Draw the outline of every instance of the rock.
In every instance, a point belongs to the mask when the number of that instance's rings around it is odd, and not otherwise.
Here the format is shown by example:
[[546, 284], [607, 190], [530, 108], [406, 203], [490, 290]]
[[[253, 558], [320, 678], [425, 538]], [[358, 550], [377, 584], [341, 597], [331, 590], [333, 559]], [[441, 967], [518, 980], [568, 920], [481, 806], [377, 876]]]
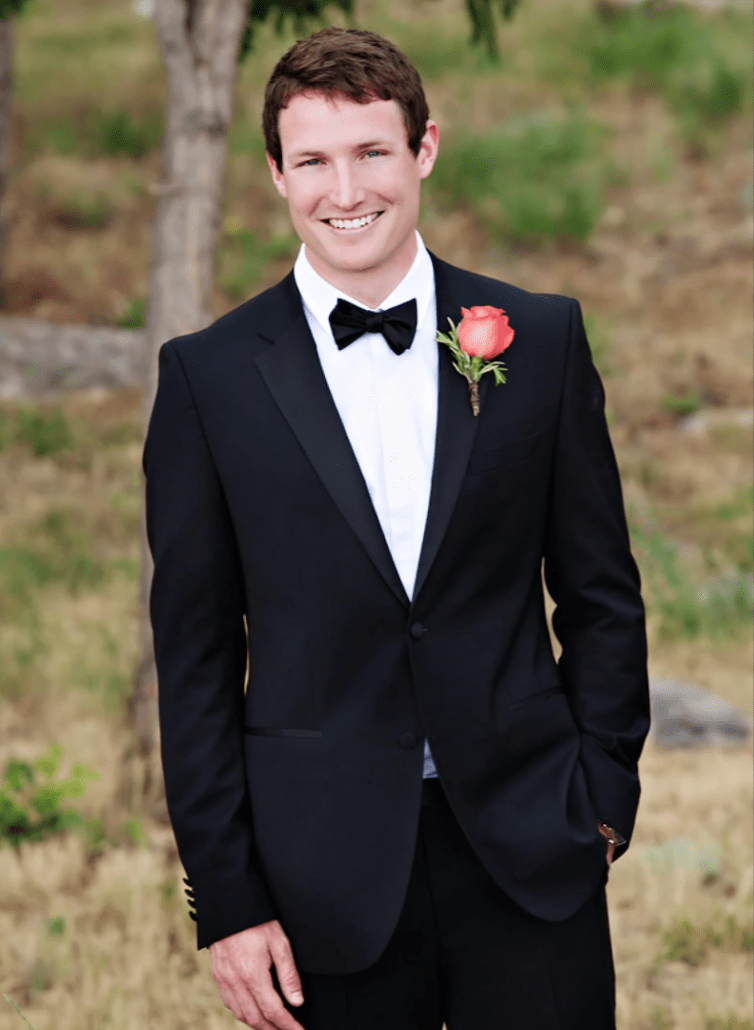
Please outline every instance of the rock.
[[743, 712], [727, 701], [697, 686], [670, 679], [652, 679], [650, 683], [651, 721], [650, 735], [659, 746], [666, 748], [695, 747], [729, 747], [744, 744], [752, 732], [751, 722]]
[[748, 406], [747, 408], [734, 408], [706, 409], [692, 413], [679, 421], [677, 427], [680, 432], [692, 436], [703, 436], [712, 431], [731, 427], [735, 428], [748, 429], [754, 426], [754, 410]]
[[675, 838], [653, 846], [646, 846], [640, 849], [639, 853], [643, 859], [656, 873], [667, 873], [677, 868], [698, 869], [708, 876], [719, 876], [722, 847], [716, 843], [703, 843], [684, 838]]
[[65, 390], [111, 389], [140, 385], [145, 333], [140, 330], [56, 324], [32, 319], [0, 316], [0, 398], [52, 397]]

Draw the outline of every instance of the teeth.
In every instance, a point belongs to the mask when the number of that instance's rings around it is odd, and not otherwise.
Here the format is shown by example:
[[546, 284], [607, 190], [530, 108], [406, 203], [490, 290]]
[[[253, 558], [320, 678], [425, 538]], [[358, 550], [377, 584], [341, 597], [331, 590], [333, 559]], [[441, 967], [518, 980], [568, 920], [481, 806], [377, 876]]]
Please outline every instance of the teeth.
[[351, 229], [363, 227], [373, 221], [377, 216], [376, 212], [358, 219], [347, 220], [341, 219], [328, 219], [330, 225], [338, 229]]

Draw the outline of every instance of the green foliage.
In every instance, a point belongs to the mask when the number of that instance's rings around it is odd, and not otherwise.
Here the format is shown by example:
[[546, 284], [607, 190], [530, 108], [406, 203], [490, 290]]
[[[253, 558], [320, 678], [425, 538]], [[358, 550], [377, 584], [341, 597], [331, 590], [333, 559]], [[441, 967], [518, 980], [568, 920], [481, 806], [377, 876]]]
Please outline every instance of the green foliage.
[[594, 166], [604, 134], [603, 128], [574, 110], [565, 117], [538, 115], [509, 122], [494, 134], [482, 137], [463, 135], [453, 141], [441, 152], [429, 183], [431, 189], [448, 208], [465, 203], [475, 207], [492, 236], [500, 240], [537, 242], [556, 237], [582, 240], [589, 236], [601, 213], [603, 204], [600, 170]]
[[750, 1020], [741, 1020], [734, 1014], [720, 1017], [713, 1017], [705, 1021], [705, 1030], [754, 1030], [754, 1026]]
[[592, 315], [584, 315], [584, 326], [589, 344], [593, 362], [602, 378], [608, 377], [614, 374], [614, 370], [609, 360], [610, 338], [603, 324]]
[[649, 606], [661, 614], [660, 633], [664, 638], [709, 636], [714, 637], [733, 635], [741, 626], [750, 624], [754, 610], [754, 594], [750, 576], [741, 572], [722, 577], [701, 587], [693, 584], [679, 560], [676, 548], [661, 531], [647, 532], [634, 525], [631, 535], [639, 553], [639, 564], [650, 591]]
[[491, 0], [466, 0], [466, 8], [471, 24], [471, 45], [484, 44], [490, 58], [494, 61], [499, 61], [499, 52], [494, 12], [496, 6], [503, 20], [511, 20], [521, 0], [500, 0], [496, 3]]
[[596, 9], [559, 27], [563, 31], [559, 43], [548, 50], [545, 63], [549, 63], [549, 74], [555, 78], [581, 76], [592, 86], [611, 80], [622, 80], [637, 90], [651, 91], [660, 94], [677, 118], [682, 134], [702, 152], [706, 149], [708, 136], [748, 104], [751, 87], [750, 46], [738, 46], [739, 40], [751, 35], [750, 19], [737, 12], [730, 12], [714, 21], [685, 4], [668, 4], [649, 1], [617, 10], [608, 17]]
[[668, 1014], [666, 1009], [662, 1006], [656, 1005], [653, 1009], [651, 1017], [652, 1021], [651, 1030], [673, 1030], [674, 1026], [674, 1022]]
[[46, 926], [48, 935], [53, 936], [60, 936], [65, 932], [66, 924], [65, 918], [60, 916], [48, 918]]
[[24, 13], [24, 8], [28, 8], [29, 0], [0, 0], [0, 20], [5, 20], [9, 18]]
[[699, 966], [704, 960], [711, 948], [731, 952], [751, 952], [754, 946], [751, 928], [742, 927], [733, 916], [728, 916], [721, 924], [696, 926], [687, 918], [677, 918], [670, 927], [663, 930], [662, 937], [664, 948], [660, 958], [670, 961], [679, 961], [692, 966]]
[[406, 23], [395, 24], [394, 32], [401, 49], [419, 72], [424, 82], [442, 80], [449, 72], [476, 75], [488, 74], [499, 70], [499, 59], [491, 58], [487, 49], [483, 49], [460, 46], [457, 34], [444, 30], [439, 22], [430, 33], [420, 26], [413, 26]]
[[140, 118], [120, 109], [109, 111], [96, 111], [94, 115], [94, 142], [99, 153], [108, 156], [126, 155], [137, 159], [160, 147], [164, 136], [164, 116], [157, 112], [150, 113]]
[[29, 405], [21, 408], [18, 414], [13, 438], [16, 443], [25, 444], [30, 448], [35, 457], [44, 457], [56, 454], [71, 448], [73, 443], [72, 430], [59, 404], [49, 408], [37, 407]]
[[228, 233], [219, 250], [218, 259], [218, 282], [232, 300], [237, 301], [248, 297], [251, 290], [261, 279], [269, 262], [273, 260], [293, 257], [299, 245], [299, 240], [291, 233], [275, 237], [265, 242], [261, 241], [255, 232], [239, 225], [234, 225], [232, 231]]
[[754, 486], [750, 485], [737, 491], [731, 500], [722, 504], [715, 506], [713, 514], [717, 519], [726, 520], [735, 518], [744, 515], [751, 515], [754, 510]]
[[53, 583], [62, 583], [71, 594], [76, 595], [82, 588], [96, 586], [102, 581], [105, 570], [104, 564], [91, 556], [87, 536], [76, 513], [60, 509], [52, 509], [29, 535], [29, 542], [20, 546], [0, 548], [0, 616], [19, 612], [19, 608], [31, 606], [35, 590]]
[[666, 91], [666, 100], [676, 115], [684, 138], [698, 150], [705, 153], [708, 149], [707, 136], [723, 125], [727, 119], [743, 110], [751, 90], [750, 76], [733, 69], [719, 57], [703, 66], [694, 74], [677, 83], [673, 83]]
[[11, 997], [4, 993], [3, 996], [6, 1001], [21, 1018], [31, 1030], [34, 1030], [34, 1028], [22, 1011]]
[[117, 107], [107, 110], [87, 106], [78, 111], [67, 110], [37, 118], [30, 127], [23, 144], [26, 151], [31, 155], [52, 151], [67, 156], [75, 155], [90, 159], [102, 156], [125, 156], [140, 159], [162, 146], [165, 131], [164, 112], [155, 110], [139, 115]]
[[249, 7], [249, 16], [242, 39], [238, 59], [240, 63], [244, 62], [253, 49], [256, 26], [266, 22], [269, 16], [273, 16], [275, 31], [282, 35], [287, 22], [291, 24], [296, 36], [300, 38], [313, 30], [313, 24], [324, 25], [326, 9], [332, 2], [348, 16], [353, 15], [353, 0], [251, 0]]
[[114, 209], [111, 201], [106, 194], [99, 192], [95, 193], [79, 190], [69, 194], [55, 206], [55, 221], [64, 228], [71, 229], [95, 230], [105, 227], [111, 219]]
[[666, 394], [662, 400], [662, 405], [667, 411], [680, 416], [691, 414], [700, 409], [702, 405], [702, 401], [698, 389], [694, 388], [690, 388], [682, 394]]
[[117, 320], [117, 325], [122, 328], [133, 329], [140, 329], [144, 328], [146, 324], [147, 304], [147, 298], [141, 297], [131, 301]]
[[94, 49], [100, 51], [104, 48], [119, 48], [134, 41], [136, 29], [133, 25], [123, 21], [118, 23], [111, 22], [99, 23], [93, 20], [86, 24], [84, 28], [70, 27], [64, 23], [53, 31], [36, 33], [30, 43], [34, 50], [42, 54], [48, 54], [56, 58], [79, 58]]
[[[24, 842], [38, 842], [72, 828], [85, 826], [83, 818], [76, 811], [60, 807], [65, 797], [80, 797], [84, 792], [86, 782], [97, 779], [99, 773], [83, 763], [74, 763], [70, 778], [62, 780], [55, 779], [64, 749], [58, 745], [53, 745], [33, 765], [13, 758], [7, 764], [4, 782], [0, 783], [0, 844], [8, 843], [17, 848]], [[43, 782], [38, 781], [37, 774], [41, 774]]]
[[607, 19], [596, 11], [591, 11], [583, 24], [575, 25], [571, 43], [571, 53], [585, 65], [588, 75], [595, 81], [618, 77], [627, 78], [646, 88], [660, 88], [677, 68], [693, 65], [707, 50], [694, 13], [684, 5], [668, 5], [654, 10], [650, 3], [623, 8]]
[[127, 837], [130, 841], [138, 846], [143, 846], [145, 842], [144, 830], [140, 821], [132, 818], [127, 820], [124, 827], [124, 831]]

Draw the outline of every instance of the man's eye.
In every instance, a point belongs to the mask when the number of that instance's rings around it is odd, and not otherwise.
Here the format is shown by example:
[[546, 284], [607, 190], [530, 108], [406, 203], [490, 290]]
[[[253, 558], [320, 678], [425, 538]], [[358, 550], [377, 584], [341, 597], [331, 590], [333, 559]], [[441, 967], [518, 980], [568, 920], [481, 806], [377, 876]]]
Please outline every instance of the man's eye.
[[367, 152], [366, 151], [366, 156], [381, 156], [384, 152], [377, 150], [371, 150]]
[[308, 159], [302, 163], [302, 166], [310, 166], [319, 163], [319, 159], [313, 158], [312, 159]]

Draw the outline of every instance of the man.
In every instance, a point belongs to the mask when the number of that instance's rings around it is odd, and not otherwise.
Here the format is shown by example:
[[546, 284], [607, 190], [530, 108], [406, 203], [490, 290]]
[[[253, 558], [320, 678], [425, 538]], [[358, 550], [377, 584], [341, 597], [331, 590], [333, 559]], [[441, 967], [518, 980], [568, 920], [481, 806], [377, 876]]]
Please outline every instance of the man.
[[[196, 914], [199, 948], [208, 947], [222, 999], [240, 1021], [259, 1030], [438, 1030], [609, 1030], [614, 1027], [614, 979], [604, 889], [614, 850], [626, 850], [639, 798], [637, 763], [649, 724], [644, 615], [604, 413], [604, 393], [589, 354], [578, 303], [565, 297], [537, 295], [453, 267], [427, 252], [416, 230], [422, 180], [431, 173], [440, 140], [415, 69], [393, 45], [373, 33], [329, 28], [295, 44], [277, 65], [267, 86], [263, 121], [270, 171], [303, 244], [294, 269], [282, 282], [198, 332], [166, 343], [161, 350], [159, 386], [145, 449], [148, 531], [155, 564], [152, 604], [167, 801]], [[482, 376], [478, 417], [470, 409], [468, 386], [437, 336], [467, 308], [486, 305], [506, 313], [514, 333], [504, 386]], [[541, 573], [542, 561], [563, 656], [555, 662], [546, 623]]]

